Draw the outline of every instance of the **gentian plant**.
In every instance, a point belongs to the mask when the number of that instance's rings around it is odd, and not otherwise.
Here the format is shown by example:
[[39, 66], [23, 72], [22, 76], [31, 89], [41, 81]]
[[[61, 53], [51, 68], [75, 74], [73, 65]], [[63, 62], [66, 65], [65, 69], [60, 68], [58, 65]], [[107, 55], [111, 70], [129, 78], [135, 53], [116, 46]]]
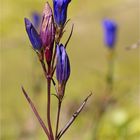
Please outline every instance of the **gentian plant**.
[[108, 92], [112, 92], [113, 87], [113, 83], [114, 67], [114, 62], [115, 48], [117, 36], [117, 25], [115, 21], [109, 19], [105, 19], [103, 22], [104, 38], [104, 42], [105, 44], [108, 49], [108, 66], [107, 79], [106, 77]]
[[[67, 9], [70, 2], [70, 0], [53, 0], [53, 11], [48, 2], [46, 3], [44, 8], [43, 13], [42, 21], [39, 33], [38, 33], [36, 28], [34, 26], [29, 19], [25, 18], [24, 20], [27, 33], [33, 49], [34, 51], [37, 55], [44, 73], [47, 83], [47, 126], [46, 124], [41, 117], [33, 102], [23, 87], [22, 86], [22, 90], [30, 106], [38, 120], [46, 135], [48, 139], [49, 140], [59, 140], [71, 125], [77, 117], [84, 107], [88, 99], [91, 95], [91, 94], [84, 100], [78, 109], [72, 116], [71, 118], [61, 130], [59, 130], [59, 121], [61, 109], [62, 101], [63, 103], [63, 98], [65, 93], [66, 85], [70, 75], [70, 63], [68, 55], [66, 51], [66, 48], [69, 42], [73, 32], [73, 25], [69, 36], [69, 37], [65, 44], [61, 44], [61, 38], [63, 37], [65, 26], [67, 23]], [[52, 95], [56, 95], [54, 96], [57, 97], [58, 101], [58, 109], [56, 114], [56, 120], [51, 120], [51, 93], [52, 85], [54, 86], [56, 93]], [[55, 133], [52, 127], [52, 121], [56, 121]], [[56, 76], [57, 84], [54, 79], [54, 74], [56, 70]]]
[[103, 117], [107, 110], [110, 106], [111, 105], [116, 102], [116, 98], [115, 100], [113, 96], [113, 92], [114, 74], [114, 64], [115, 48], [117, 36], [117, 23], [115, 21], [108, 19], [104, 19], [102, 23], [103, 27], [103, 35], [104, 41], [103, 41], [107, 49], [107, 53], [108, 53], [107, 57], [107, 61], [108, 65], [107, 68], [108, 68], [105, 81], [106, 85], [106, 87], [105, 91], [102, 95], [97, 101], [97, 107], [98, 109], [96, 115], [97, 115], [96, 122], [94, 118], [94, 122], [95, 122], [94, 124], [92, 136], [92, 140], [96, 140], [100, 139], [98, 137], [99, 127], [101, 126], [100, 124]]

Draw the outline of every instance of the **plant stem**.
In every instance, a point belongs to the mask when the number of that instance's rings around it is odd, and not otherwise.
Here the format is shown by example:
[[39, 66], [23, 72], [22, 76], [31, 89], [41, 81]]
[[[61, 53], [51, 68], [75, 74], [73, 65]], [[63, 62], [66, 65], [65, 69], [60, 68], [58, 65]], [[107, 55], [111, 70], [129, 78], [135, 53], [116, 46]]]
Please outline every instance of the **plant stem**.
[[47, 102], [47, 120], [50, 136], [51, 137], [50, 140], [54, 140], [54, 138], [52, 128], [50, 116], [50, 112], [51, 98], [51, 92], [50, 94], [51, 90], [51, 76], [50, 78], [51, 74], [51, 65], [48, 65], [48, 70], [47, 72], [45, 64], [43, 60], [40, 60], [44, 73], [47, 80], [47, 97], [48, 95]]
[[93, 131], [93, 139], [91, 140], [98, 140], [98, 134], [97, 136], [99, 128], [99, 127], [103, 116], [105, 112], [101, 112], [96, 121]]
[[58, 107], [57, 118], [56, 127], [55, 140], [57, 140], [57, 136], [59, 128], [59, 123], [60, 117], [61, 105], [62, 103], [59, 99], [58, 103]]
[[48, 76], [50, 76], [50, 72], [51, 68], [52, 67], [48, 66], [48, 71], [47, 84], [47, 91], [48, 95], [47, 102], [47, 117], [48, 127], [50, 132], [51, 140], [55, 140], [54, 139], [52, 128], [50, 116], [50, 112], [51, 98], [51, 92], [50, 94], [51, 90], [51, 77]]
[[114, 54], [115, 50], [113, 49], [114, 50], [109, 50], [108, 59], [108, 70], [106, 82], [107, 82], [107, 93], [110, 97], [110, 93], [111, 94], [113, 89], [113, 85], [114, 81], [113, 82], [114, 68]]
[[[107, 60], [108, 62], [108, 69], [106, 77], [106, 90], [104, 96], [106, 98], [103, 98], [100, 100], [104, 99], [100, 102], [102, 103], [100, 107], [99, 105], [99, 114], [96, 120], [96, 121], [93, 131], [93, 140], [98, 140], [98, 134], [97, 136], [99, 129], [99, 127], [101, 123], [101, 121], [105, 113], [108, 108], [108, 106], [112, 98], [113, 87], [114, 81], [114, 57], [115, 50], [114, 49], [112, 50], [113, 49], [110, 50], [109, 48]], [[107, 100], [103, 100], [105, 99]]]

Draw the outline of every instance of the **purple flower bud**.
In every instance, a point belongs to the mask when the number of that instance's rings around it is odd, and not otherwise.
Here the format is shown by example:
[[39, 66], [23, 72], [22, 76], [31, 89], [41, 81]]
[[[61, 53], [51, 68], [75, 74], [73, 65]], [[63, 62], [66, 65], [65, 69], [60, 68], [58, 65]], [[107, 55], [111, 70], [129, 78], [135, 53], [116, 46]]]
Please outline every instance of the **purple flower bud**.
[[26, 18], [23, 20], [25, 21], [25, 25], [28, 36], [32, 45], [35, 50], [41, 50], [42, 46], [42, 42], [39, 35], [34, 27], [30, 21]]
[[65, 49], [63, 45], [61, 44], [62, 45], [57, 45], [57, 50], [56, 54], [57, 52], [57, 56], [56, 71], [56, 76], [59, 84], [65, 84], [67, 81], [70, 75], [70, 64], [68, 56]]
[[55, 21], [56, 22], [58, 26], [63, 26], [66, 21], [67, 17], [67, 10], [68, 4], [72, 1], [70, 0], [53, 0], [54, 13]]
[[46, 47], [45, 52], [45, 56], [47, 64], [50, 65], [51, 63], [52, 58], [53, 50], [52, 48]]
[[42, 41], [43, 45], [45, 48], [47, 47], [51, 47], [54, 46], [50, 44], [53, 44], [55, 36], [55, 30], [54, 26], [53, 15], [52, 10], [48, 2], [45, 4], [45, 7], [43, 13], [42, 25], [41, 26], [40, 34]]
[[105, 19], [103, 22], [104, 33], [104, 37], [105, 43], [109, 48], [114, 48], [116, 41], [117, 24], [113, 21], [108, 19]]

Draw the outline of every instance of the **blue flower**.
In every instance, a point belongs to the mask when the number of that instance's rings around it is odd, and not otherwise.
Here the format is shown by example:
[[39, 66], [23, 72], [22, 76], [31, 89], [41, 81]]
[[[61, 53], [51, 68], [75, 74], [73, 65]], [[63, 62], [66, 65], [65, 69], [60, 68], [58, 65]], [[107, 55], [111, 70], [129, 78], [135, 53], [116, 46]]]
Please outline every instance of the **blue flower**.
[[66, 83], [70, 75], [70, 64], [68, 56], [65, 49], [63, 45], [61, 44], [62, 45], [57, 45], [57, 56], [56, 71], [56, 76], [59, 84], [61, 85]]
[[33, 24], [34, 25], [36, 29], [40, 27], [39, 26], [41, 21], [41, 15], [37, 12], [34, 11], [31, 15], [32, 16], [32, 20]]
[[24, 20], [25, 21], [25, 25], [28, 36], [32, 45], [35, 50], [40, 50], [42, 47], [42, 42], [39, 35], [34, 27], [30, 21], [30, 19], [29, 21], [26, 17]]
[[116, 41], [117, 28], [117, 24], [113, 21], [108, 19], [105, 19], [103, 22], [104, 33], [104, 37], [105, 43], [109, 48], [114, 48]]
[[58, 26], [63, 26], [66, 21], [67, 17], [67, 10], [68, 4], [72, 1], [70, 0], [53, 0], [54, 14], [55, 22], [56, 22]]

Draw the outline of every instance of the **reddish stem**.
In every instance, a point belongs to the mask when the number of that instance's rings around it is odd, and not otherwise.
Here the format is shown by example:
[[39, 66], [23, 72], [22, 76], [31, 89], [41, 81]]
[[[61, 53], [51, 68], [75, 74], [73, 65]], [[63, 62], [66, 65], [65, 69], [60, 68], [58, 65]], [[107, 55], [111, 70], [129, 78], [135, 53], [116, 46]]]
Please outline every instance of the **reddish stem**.
[[50, 107], [51, 103], [51, 92], [50, 94], [51, 90], [51, 76], [50, 78], [51, 67], [52, 66], [48, 65], [48, 72], [47, 76], [48, 74], [47, 81], [47, 91], [48, 95], [47, 102], [47, 117], [48, 127], [50, 132], [51, 140], [55, 140], [54, 139], [52, 128], [50, 116], [51, 114], [50, 113], [50, 109], [51, 105]]

